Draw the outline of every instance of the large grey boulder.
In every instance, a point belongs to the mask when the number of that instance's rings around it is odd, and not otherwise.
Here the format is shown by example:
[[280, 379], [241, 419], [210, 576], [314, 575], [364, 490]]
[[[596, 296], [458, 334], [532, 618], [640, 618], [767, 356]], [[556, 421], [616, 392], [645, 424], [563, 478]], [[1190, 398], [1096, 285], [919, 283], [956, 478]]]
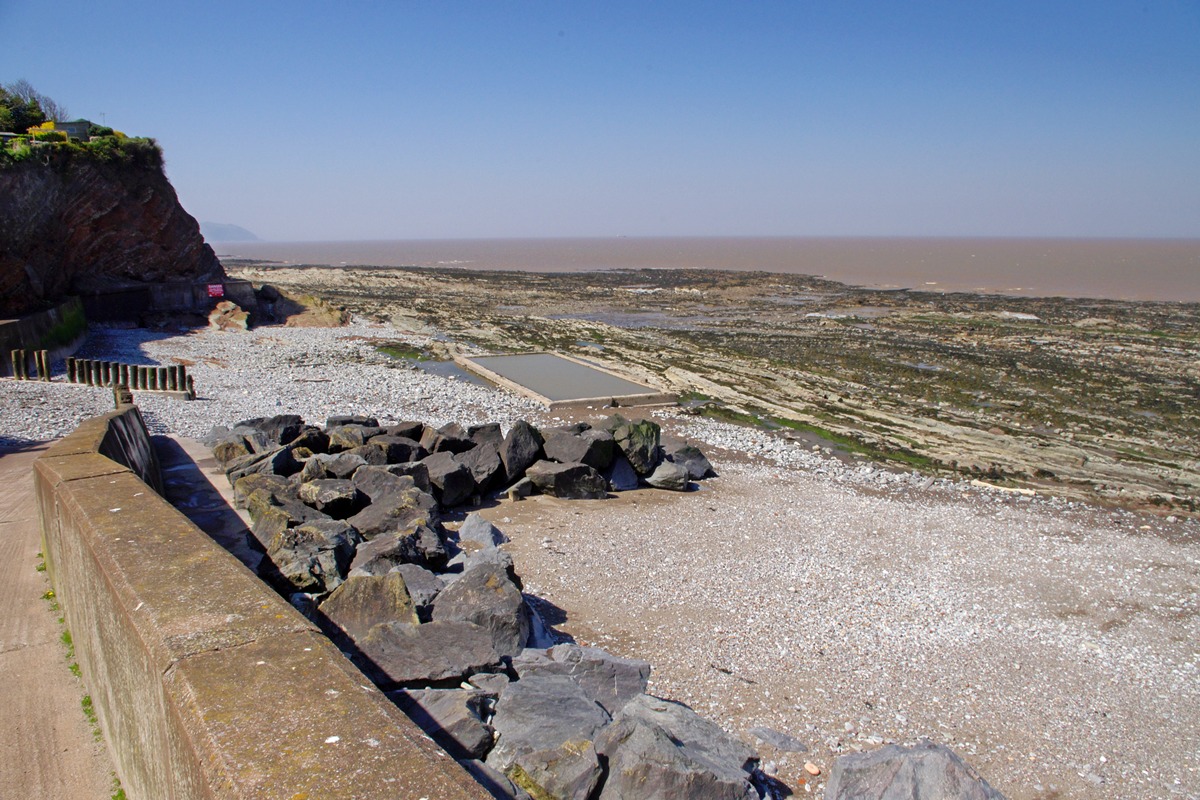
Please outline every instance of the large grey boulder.
[[691, 480], [700, 480], [717, 475], [711, 464], [700, 449], [691, 444], [676, 444], [669, 447], [665, 446], [663, 451], [666, 459], [686, 469]]
[[491, 748], [493, 743], [493, 730], [482, 721], [489, 714], [486, 705], [495, 697], [483, 691], [460, 689], [403, 689], [387, 693], [388, 697], [416, 723], [456, 759], [482, 759]]
[[505, 470], [505, 482], [511, 484], [524, 474], [526, 469], [540, 459], [543, 454], [543, 439], [539, 431], [523, 419], [514, 424], [505, 437], [500, 448], [500, 454]]
[[428, 470], [426, 466], [418, 461], [401, 464], [389, 464], [384, 468], [392, 474], [399, 477], [410, 477], [418, 488], [432, 496], [432, 485], [429, 479]]
[[642, 476], [650, 474], [658, 463], [661, 454], [660, 449], [661, 427], [651, 420], [632, 422], [619, 415], [613, 415], [605, 420], [602, 427], [612, 434], [620, 451], [626, 456], [635, 471]]
[[429, 453], [444, 452], [453, 454], [465, 452], [475, 446], [475, 442], [470, 439], [466, 431], [456, 423], [450, 423], [435, 430], [429, 428], [425, 429], [419, 441], [420, 445]]
[[448, 508], [459, 505], [469, 499], [478, 489], [470, 469], [457, 461], [449, 450], [434, 453], [420, 462], [426, 467], [436, 497], [444, 508]]
[[386, 427], [384, 431], [386, 435], [398, 436], [419, 442], [423, 435], [426, 427], [423, 422], [415, 421], [405, 421]]
[[558, 644], [546, 650], [526, 650], [512, 659], [512, 666], [521, 680], [535, 676], [559, 675], [571, 678], [589, 698], [600, 705], [610, 714], [616, 714], [632, 699], [645, 693], [651, 669], [649, 662], [637, 659], [625, 659], [610, 654], [603, 650], [571, 644]]
[[312, 520], [284, 530], [274, 537], [267, 550], [267, 557], [260, 565], [260, 575], [289, 592], [320, 594], [332, 591], [340, 585], [348, 571], [357, 544], [360, 540], [358, 532], [344, 521], [330, 520]]
[[497, 445], [490, 442], [483, 442], [453, 457], [470, 471], [478, 487], [485, 490], [492, 488], [502, 483], [505, 476], [504, 468]]
[[404, 463], [419, 460], [428, 454], [418, 442], [408, 438], [389, 434], [384, 434], [370, 438], [369, 445], [382, 449], [385, 459], [385, 463]]
[[402, 575], [397, 572], [381, 576], [350, 576], [321, 603], [318, 608], [327, 624], [321, 626], [335, 635], [339, 632], [353, 641], [363, 640], [376, 624], [394, 621], [416, 624], [419, 620]]
[[286, 477], [300, 472], [303, 467], [303, 461], [297, 459], [292, 446], [285, 446], [236, 458], [225, 465], [226, 476], [232, 484], [246, 475], [257, 474], [276, 475]]
[[356, 470], [351, 479], [354, 485], [359, 491], [373, 502], [377, 499], [381, 499], [392, 493], [400, 493], [419, 488], [412, 477], [395, 475], [391, 470], [384, 467], [372, 465], [366, 465]]
[[364, 427], [356, 424], [347, 424], [327, 428], [326, 433], [329, 439], [328, 452], [333, 453], [352, 450], [365, 444]]
[[240, 422], [235, 425], [235, 429], [249, 427], [259, 432], [274, 445], [287, 445], [297, 438], [305, 426], [303, 419], [298, 415], [285, 414], [266, 418], [257, 418]]
[[366, 508], [346, 520], [357, 529], [365, 539], [372, 539], [385, 533], [406, 529], [413, 524], [431, 524], [437, 520], [437, 503], [432, 496], [412, 485], [378, 495]]
[[280, 497], [285, 496], [295, 497], [295, 489], [289, 479], [281, 476], [264, 474], [249, 474], [232, 483], [234, 494], [234, 505], [238, 508], [246, 508], [248, 499], [255, 491], [264, 490], [271, 496]]
[[759, 795], [749, 780], [757, 758], [750, 748], [725, 734], [717, 725], [701, 717], [685, 705], [645, 695], [631, 699], [596, 738], [595, 748], [608, 765], [608, 774], [599, 797], [604, 799], [643, 800], [680, 797], [731, 800], [757, 800]]
[[599, 782], [602, 773], [593, 741], [611, 717], [567, 676], [546, 675], [519, 680], [506, 685], [497, 701], [492, 723], [497, 735], [496, 745], [488, 756], [487, 763], [505, 774], [532, 795], [571, 798], [588, 798]]
[[527, 468], [526, 476], [538, 490], [545, 494], [566, 499], [603, 499], [607, 494], [608, 483], [601, 474], [591, 467], [581, 463], [564, 464], [543, 460], [535, 463]]
[[825, 792], [826, 800], [1003, 800], [1003, 795], [992, 787], [971, 767], [949, 748], [926, 741], [911, 747], [888, 745], [873, 751], [842, 756], [835, 760]]
[[382, 466], [388, 463], [387, 448], [377, 444], [372, 440], [362, 445], [345, 450], [344, 454], [357, 456], [363, 459], [367, 465]]
[[355, 513], [362, 504], [362, 498], [352, 481], [344, 479], [321, 479], [301, 484], [298, 490], [299, 500], [336, 519], [343, 519]]
[[505, 569], [499, 563], [483, 563], [468, 569], [439, 593], [433, 604], [432, 620], [437, 621], [462, 621], [474, 623], [491, 632], [497, 653], [507, 656], [516, 655], [526, 646], [530, 632], [530, 612], [519, 589], [510, 579]]
[[562, 463], [583, 463], [599, 471], [607, 468], [612, 462], [616, 449], [616, 444], [611, 432], [590, 428], [577, 433], [566, 431], [551, 431], [545, 433], [544, 452], [548, 459]]
[[476, 512], [472, 512], [465, 519], [458, 532], [459, 545], [464, 547], [471, 546], [477, 548], [496, 547], [509, 541], [506, 535]]
[[294, 489], [289, 488], [284, 491], [271, 491], [260, 489], [253, 491], [246, 500], [246, 507], [252, 522], [250, 530], [253, 538], [259, 542], [264, 550], [269, 549], [273, 540], [284, 533], [287, 529], [309, 521], [332, 519], [329, 516], [300, 501]]
[[355, 661], [377, 686], [387, 689], [407, 686], [422, 687], [432, 683], [460, 680], [477, 672], [492, 672], [500, 666], [503, 657], [494, 649], [492, 632], [470, 622], [436, 620], [418, 625], [400, 622], [382, 623], [373, 627], [364, 638], [357, 642], [360, 654]]
[[667, 461], [662, 461], [645, 479], [646, 483], [655, 488], [676, 491], [687, 491], [690, 476], [687, 469], [681, 465]]
[[348, 479], [361, 467], [368, 463], [361, 456], [347, 453], [330, 454], [322, 453], [313, 453], [305, 462], [300, 474], [302, 483], [320, 479]]
[[480, 425], [472, 426], [467, 429], [467, 435], [469, 439], [477, 444], [490, 444], [498, 451], [504, 440], [504, 436], [499, 423], [485, 423]]
[[403, 576], [407, 590], [415, 606], [420, 622], [427, 622], [431, 620], [432, 612], [432, 602], [445, 586], [445, 582], [435, 573], [416, 564], [405, 563], [394, 567], [392, 571], [397, 572]]
[[380, 575], [388, 573], [400, 564], [414, 564], [438, 569], [445, 566], [448, 556], [440, 533], [432, 526], [415, 522], [405, 527], [380, 534], [358, 545], [350, 570], [360, 570], [366, 574]]

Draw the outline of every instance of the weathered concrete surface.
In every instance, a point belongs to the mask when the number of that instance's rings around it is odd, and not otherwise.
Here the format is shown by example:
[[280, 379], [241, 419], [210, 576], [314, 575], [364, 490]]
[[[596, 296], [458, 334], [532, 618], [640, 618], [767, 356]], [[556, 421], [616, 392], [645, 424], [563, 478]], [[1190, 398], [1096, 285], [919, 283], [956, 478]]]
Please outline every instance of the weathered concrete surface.
[[[113, 463], [80, 446], [97, 440], [96, 426], [91, 422], [50, 449], [35, 465], [35, 482], [48, 565], [75, 641], [79, 662], [129, 798], [346, 797], [352, 785], [354, 797], [433, 796], [455, 798], [486, 798], [481, 787], [357, 672], [313, 626], [129, 470], [113, 471]], [[121, 430], [135, 430], [132, 406], [105, 418], [122, 418]], [[143, 442], [133, 442], [126, 452], [145, 453], [150, 443], [142, 429]]]
[[33, 462], [43, 451], [0, 451], [0, 483], [6, 488], [0, 495], [0, 676], [0, 703], [4, 721], [0, 728], [0, 794], [6, 797], [38, 799], [75, 798], [82, 800], [109, 800], [114, 767], [103, 743], [94, 740], [80, 705], [85, 688], [69, 671], [56, 614], [41, 596], [51, 587], [44, 573], [36, 571], [40, 543], [31, 472]]

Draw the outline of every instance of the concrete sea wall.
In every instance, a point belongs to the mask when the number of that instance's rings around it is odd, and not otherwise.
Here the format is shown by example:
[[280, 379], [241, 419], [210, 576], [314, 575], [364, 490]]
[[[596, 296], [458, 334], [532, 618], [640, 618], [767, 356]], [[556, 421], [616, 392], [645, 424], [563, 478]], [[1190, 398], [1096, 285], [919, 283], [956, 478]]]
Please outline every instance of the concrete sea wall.
[[129, 798], [385, 798], [404, 797], [483, 798], [490, 796], [356, 670], [318, 630], [161, 497], [157, 460], [137, 406], [127, 406], [89, 421], [46, 451], [35, 466], [35, 486], [48, 571], [74, 640], [77, 658], [122, 784]]

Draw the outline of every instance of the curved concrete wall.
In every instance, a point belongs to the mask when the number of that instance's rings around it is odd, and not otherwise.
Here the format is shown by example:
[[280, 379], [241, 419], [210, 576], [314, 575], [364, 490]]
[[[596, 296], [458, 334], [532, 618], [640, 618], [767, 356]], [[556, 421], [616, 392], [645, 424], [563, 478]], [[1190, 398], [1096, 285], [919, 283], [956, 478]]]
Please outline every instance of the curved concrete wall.
[[140, 476], [157, 480], [157, 461], [137, 407], [131, 405], [90, 421], [46, 451], [34, 468], [47, 568], [73, 637], [79, 663], [125, 791], [130, 798], [395, 798], [399, 797], [486, 798], [490, 795], [367, 681], [316, 628], [162, 498]]

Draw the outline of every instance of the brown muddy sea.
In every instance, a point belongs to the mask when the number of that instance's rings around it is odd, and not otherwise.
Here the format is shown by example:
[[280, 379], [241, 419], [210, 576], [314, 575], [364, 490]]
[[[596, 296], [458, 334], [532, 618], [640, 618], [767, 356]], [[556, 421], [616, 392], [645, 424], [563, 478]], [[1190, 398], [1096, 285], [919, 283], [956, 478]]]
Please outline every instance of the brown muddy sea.
[[1092, 297], [1115, 299], [1200, 302], [1200, 239], [1098, 239], [734, 237], [640, 238], [604, 238], [497, 239], [220, 243], [214, 247], [221, 256], [282, 262], [291, 265], [460, 267], [466, 269], [572, 272], [618, 269], [699, 269], [777, 272], [818, 276], [863, 287], [1039, 296]]

